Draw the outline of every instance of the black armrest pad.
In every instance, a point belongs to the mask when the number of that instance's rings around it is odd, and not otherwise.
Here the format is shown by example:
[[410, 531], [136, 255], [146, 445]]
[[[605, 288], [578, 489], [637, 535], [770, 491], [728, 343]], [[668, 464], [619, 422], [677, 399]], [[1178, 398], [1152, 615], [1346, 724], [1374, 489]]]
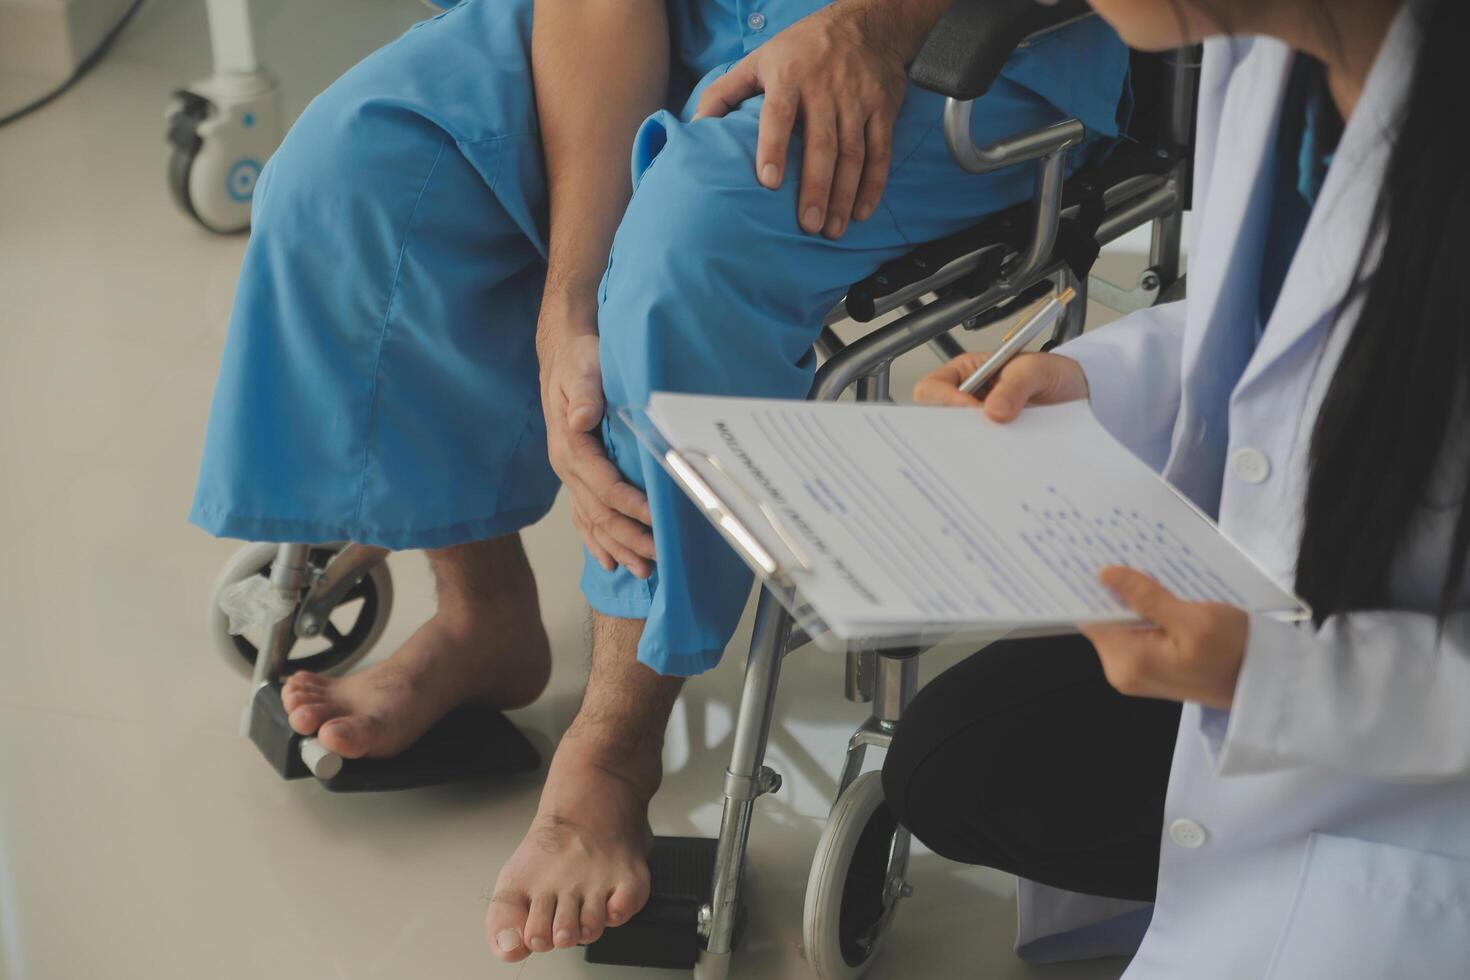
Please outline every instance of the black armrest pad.
[[1085, 0], [1062, 0], [1050, 6], [1031, 0], [954, 0], [931, 32], [910, 70], [911, 79], [921, 87], [958, 99], [975, 99], [989, 90], [1007, 60], [1022, 41], [1032, 34], [1059, 26], [1088, 13], [1090, 9]]

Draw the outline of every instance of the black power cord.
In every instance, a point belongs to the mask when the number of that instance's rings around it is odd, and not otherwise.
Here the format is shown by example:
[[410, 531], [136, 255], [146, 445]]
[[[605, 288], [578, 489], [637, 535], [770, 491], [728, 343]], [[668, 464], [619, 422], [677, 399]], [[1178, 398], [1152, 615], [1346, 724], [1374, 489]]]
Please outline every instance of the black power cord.
[[131, 4], [93, 50], [82, 59], [73, 71], [60, 85], [34, 100], [0, 117], [0, 127], [6, 126], [44, 107], [65, 93], [101, 61], [141, 6], [145, 0], [132, 0]]

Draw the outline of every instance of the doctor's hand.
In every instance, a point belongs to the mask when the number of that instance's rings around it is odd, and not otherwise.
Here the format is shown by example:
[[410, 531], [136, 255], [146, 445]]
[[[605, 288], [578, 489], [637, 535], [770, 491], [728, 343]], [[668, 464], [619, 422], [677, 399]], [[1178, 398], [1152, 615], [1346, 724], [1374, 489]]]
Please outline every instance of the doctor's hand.
[[608, 572], [621, 565], [640, 578], [650, 577], [655, 556], [650, 513], [645, 494], [624, 479], [608, 457], [600, 436], [600, 424], [605, 411], [598, 338], [594, 328], [574, 331], [546, 331], [557, 338], [551, 343], [538, 343], [541, 367], [542, 401], [547, 427], [548, 454], [553, 469], [571, 494], [573, 522], [595, 560]]
[[1182, 601], [1149, 576], [1127, 567], [1111, 566], [1101, 571], [1099, 580], [1127, 606], [1155, 625], [1151, 628], [1120, 626], [1092, 626], [1080, 630], [1097, 649], [1107, 681], [1125, 695], [1194, 702], [1209, 707], [1229, 710], [1244, 659], [1250, 621], [1246, 611], [1226, 604]]
[[1028, 352], [1019, 354], [1006, 365], [979, 398], [959, 390], [961, 383], [988, 359], [988, 353], [968, 353], [960, 355], [920, 380], [914, 391], [914, 399], [921, 404], [982, 407], [991, 420], [1002, 423], [1012, 421], [1028, 405], [1058, 404], [1087, 398], [1089, 390], [1085, 375], [1078, 361], [1058, 354]]
[[838, 0], [778, 33], [711, 84], [701, 96], [694, 119], [724, 116], [749, 98], [764, 92], [755, 159], [756, 178], [770, 190], [780, 187], [786, 175], [788, 147], [796, 123], [802, 124], [804, 147], [799, 184], [797, 219], [802, 230], [835, 240], [845, 232], [851, 219], [866, 220], [877, 206], [888, 177], [894, 124], [908, 88], [905, 64], [916, 52], [949, 0]]

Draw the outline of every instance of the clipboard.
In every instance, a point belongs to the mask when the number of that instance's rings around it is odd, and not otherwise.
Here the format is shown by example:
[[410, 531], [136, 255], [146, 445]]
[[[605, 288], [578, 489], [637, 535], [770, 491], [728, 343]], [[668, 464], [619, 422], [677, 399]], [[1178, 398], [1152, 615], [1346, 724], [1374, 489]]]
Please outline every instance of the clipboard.
[[[803, 425], [794, 420], [819, 414], [819, 406], [803, 403], [669, 394], [657, 423], [647, 408], [620, 407], [616, 415], [818, 646], [834, 652], [916, 649], [959, 643], [981, 645], [998, 639], [1072, 634], [1084, 622], [1147, 626], [1120, 606], [1096, 621], [1079, 612], [1037, 616], [1036, 590], [1054, 587], [1067, 599], [1055, 605], [1098, 609], [1097, 597], [1077, 592], [1077, 570], [1099, 557], [1130, 565], [1130, 549], [1143, 548], [1141, 568], [1183, 584], [1185, 595], [1227, 592], [1248, 608], [1289, 621], [1308, 617], [1308, 608], [1235, 544], [1198, 507], [1153, 473], [1132, 457], [1098, 452], [1091, 415], [1084, 426], [1059, 413], [1026, 435], [998, 429], [988, 436], [990, 452], [1015, 453], [1007, 438], [1052, 446], [1051, 458], [1118, 476], [1089, 501], [1083, 493], [1084, 516], [1066, 495], [1077, 492], [1076, 471], [1045, 465], [1032, 469], [995, 502], [1008, 514], [999, 530], [969, 508], [968, 496], [926, 463], [915, 446], [970, 437], [936, 416], [917, 431], [902, 420], [881, 422]], [[887, 467], [855, 492], [854, 469], [831, 455], [839, 443], [852, 452], [865, 452], [869, 429], [889, 451]], [[972, 586], [946, 586], [971, 569], [988, 578], [1010, 615], [976, 617], [976, 608], [991, 606]], [[911, 486], [916, 517], [887, 518]], [[922, 587], [924, 557], [947, 554], [928, 575], [934, 593]], [[1161, 508], [1156, 530], [1128, 504]], [[683, 432], [685, 440], [709, 439], [714, 445], [670, 445], [666, 433]], [[873, 407], [868, 419], [924, 409]], [[1064, 506], [1044, 505], [1033, 513], [1031, 499], [1050, 494]], [[1118, 531], [1058, 523], [1080, 518]], [[891, 595], [898, 603], [891, 616], [883, 611]], [[876, 575], [897, 591], [877, 589]], [[862, 614], [870, 601], [874, 616]]]
[[947, 643], [973, 643], [980, 646], [998, 639], [1073, 634], [1076, 628], [1058, 627], [1012, 630], [980, 630], [939, 623], [921, 631], [910, 629], [849, 639], [838, 634], [801, 595], [801, 576], [811, 569], [812, 561], [799, 537], [777, 512], [706, 449], [694, 446], [672, 447], [642, 407], [622, 406], [615, 413], [645, 449], [683, 491], [760, 581], [791, 615], [806, 637], [822, 650], [835, 654], [903, 649], [925, 650]]

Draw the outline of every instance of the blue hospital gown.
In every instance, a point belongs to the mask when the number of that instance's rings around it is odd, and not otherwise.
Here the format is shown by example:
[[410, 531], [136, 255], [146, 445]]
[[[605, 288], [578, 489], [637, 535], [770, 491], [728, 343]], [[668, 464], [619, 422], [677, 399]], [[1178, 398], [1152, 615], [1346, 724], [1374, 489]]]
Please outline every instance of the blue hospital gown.
[[[190, 520], [214, 535], [272, 541], [354, 540], [397, 549], [434, 548], [511, 533], [543, 517], [559, 489], [547, 457], [533, 340], [547, 253], [547, 193], [529, 65], [532, 0], [466, 0], [368, 56], [310, 104], [267, 165], [255, 190], [253, 231], [241, 270]], [[753, 177], [759, 96], [723, 118], [689, 122], [700, 88], [776, 32], [824, 5], [814, 0], [680, 0], [669, 7], [675, 75], [668, 107], [645, 122], [635, 142], [633, 197], [616, 235], [601, 289], [598, 323], [609, 406], [643, 404], [652, 390], [777, 397], [804, 396], [815, 368], [811, 348], [824, 316], [851, 283], [919, 243], [945, 236], [1031, 195], [1034, 170], [1027, 165], [984, 176], [965, 175], [950, 159], [940, 126], [943, 98], [911, 87], [895, 130], [889, 182], [879, 211], [833, 243], [796, 226], [796, 179], [770, 192]], [[688, 676], [717, 663], [749, 594], [750, 573], [623, 427], [610, 418], [603, 425], [610, 458], [649, 496], [659, 560], [649, 581], [587, 561], [581, 585], [592, 607], [606, 614], [648, 620], [638, 657], [657, 671]], [[1127, 51], [1107, 27], [1094, 17], [1018, 50], [973, 115], [977, 140], [991, 140], [1074, 115], [1086, 124], [1093, 144], [1116, 137], [1125, 98]]]

